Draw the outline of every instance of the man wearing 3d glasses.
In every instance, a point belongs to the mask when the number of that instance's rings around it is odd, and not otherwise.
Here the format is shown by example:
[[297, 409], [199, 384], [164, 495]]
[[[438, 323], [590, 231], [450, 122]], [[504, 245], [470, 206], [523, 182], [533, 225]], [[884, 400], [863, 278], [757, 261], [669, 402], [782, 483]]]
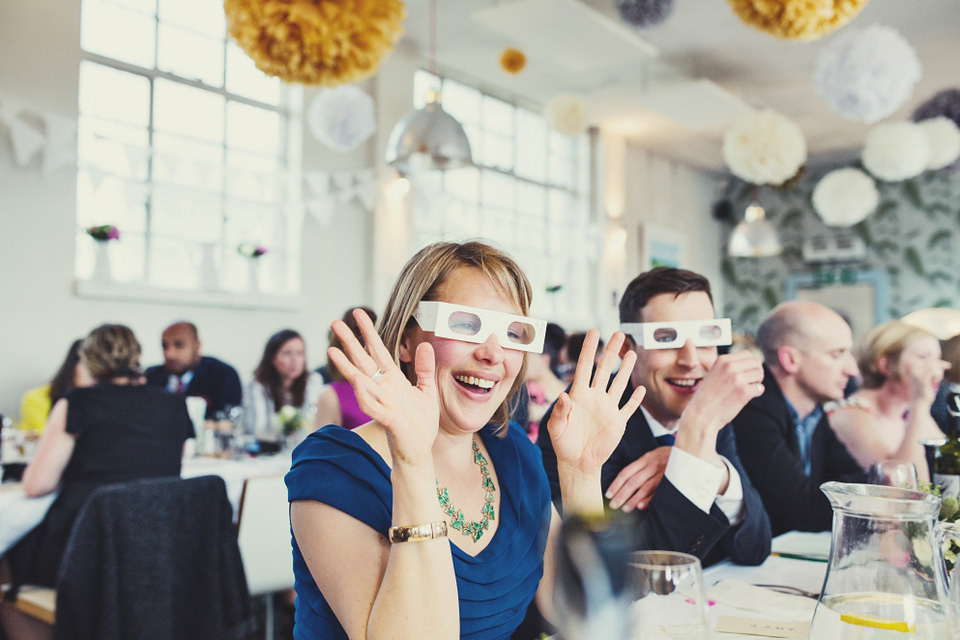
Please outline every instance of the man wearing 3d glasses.
[[[769, 554], [771, 534], [769, 519], [737, 456], [733, 432], [727, 426], [748, 401], [764, 392], [762, 363], [747, 351], [718, 357], [717, 346], [731, 344], [730, 319], [716, 319], [708, 280], [701, 275], [682, 269], [659, 267], [639, 275], [628, 286], [620, 302], [621, 329], [628, 335], [622, 351], [635, 350], [637, 358], [625, 398], [640, 384], [647, 389], [641, 407], [627, 423], [622, 441], [602, 469], [603, 489], [611, 507], [638, 514], [637, 548], [677, 550], [699, 556], [706, 565], [727, 556], [741, 564], [761, 564]], [[541, 428], [540, 444], [555, 500], [559, 497], [556, 463], [547, 431]]]

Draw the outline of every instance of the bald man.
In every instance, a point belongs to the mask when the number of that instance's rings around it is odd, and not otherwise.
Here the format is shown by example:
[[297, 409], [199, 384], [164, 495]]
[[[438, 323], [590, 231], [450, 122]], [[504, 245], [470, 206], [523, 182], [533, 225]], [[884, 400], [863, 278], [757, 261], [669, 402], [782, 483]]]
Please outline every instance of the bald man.
[[758, 330], [757, 343], [764, 356], [764, 393], [747, 404], [732, 423], [740, 459], [752, 483], [760, 495], [771, 522], [774, 536], [791, 530], [819, 531], [831, 529], [832, 508], [818, 486], [825, 481], [864, 481], [864, 473], [835, 436], [829, 425], [821, 405], [827, 401], [843, 399], [848, 380], [858, 372], [852, 349], [852, 335], [849, 326], [839, 314], [820, 304], [803, 301], [789, 301], [781, 304], [771, 311]]
[[201, 355], [201, 345], [196, 326], [191, 322], [179, 321], [171, 324], [162, 333], [164, 364], [150, 367], [144, 372], [148, 385], [165, 388], [169, 391], [190, 396], [202, 397], [207, 401], [206, 419], [220, 419], [219, 413], [226, 413], [230, 408], [242, 406], [242, 388], [238, 374], [232, 366], [216, 358]]

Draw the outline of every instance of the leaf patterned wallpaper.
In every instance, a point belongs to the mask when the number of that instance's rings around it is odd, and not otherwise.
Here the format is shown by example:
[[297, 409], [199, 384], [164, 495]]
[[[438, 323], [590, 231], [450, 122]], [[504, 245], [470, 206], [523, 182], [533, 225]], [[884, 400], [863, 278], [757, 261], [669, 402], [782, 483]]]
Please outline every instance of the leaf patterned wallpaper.
[[[725, 285], [724, 315], [732, 318], [735, 330], [753, 334], [769, 310], [784, 298], [784, 279], [791, 274], [819, 274], [821, 278], [840, 275], [842, 271], [885, 270], [889, 275], [889, 315], [895, 318], [915, 310], [928, 307], [960, 307], [960, 171], [954, 166], [943, 170], [925, 173], [914, 179], [896, 183], [878, 183], [880, 203], [876, 211], [859, 224], [847, 229], [827, 227], [812, 209], [811, 194], [818, 181], [829, 169], [812, 172], [790, 187], [758, 187], [733, 179], [725, 189], [725, 196], [731, 203], [735, 220], [726, 227], [724, 246], [734, 226], [741, 218], [753, 195], [766, 212], [766, 216], [777, 228], [784, 250], [782, 256], [765, 258], [732, 258], [726, 255], [721, 266]], [[811, 237], [852, 233], [862, 237], [867, 247], [867, 256], [863, 261], [826, 264], [807, 264], [802, 257], [802, 242]]]

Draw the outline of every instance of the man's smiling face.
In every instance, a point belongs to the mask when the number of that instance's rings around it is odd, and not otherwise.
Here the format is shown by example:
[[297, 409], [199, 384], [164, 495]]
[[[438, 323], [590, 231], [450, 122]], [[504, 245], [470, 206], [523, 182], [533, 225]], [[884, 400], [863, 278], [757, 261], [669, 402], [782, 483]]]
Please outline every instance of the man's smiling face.
[[[647, 392], [642, 404], [652, 416], [668, 428], [672, 428], [692, 398], [703, 377], [716, 361], [718, 356], [716, 347], [696, 347], [689, 341], [681, 347], [674, 349], [646, 349], [632, 345], [638, 357], [631, 376], [632, 384], [645, 386]], [[678, 294], [668, 293], [659, 294], [651, 298], [642, 309], [636, 322], [665, 322], [715, 319], [714, 309], [708, 293], [698, 291]]]

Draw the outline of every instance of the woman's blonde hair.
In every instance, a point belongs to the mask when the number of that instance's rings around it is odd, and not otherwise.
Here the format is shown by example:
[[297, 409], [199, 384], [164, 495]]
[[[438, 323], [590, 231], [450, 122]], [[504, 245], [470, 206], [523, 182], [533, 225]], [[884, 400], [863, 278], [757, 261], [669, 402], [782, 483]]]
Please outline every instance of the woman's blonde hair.
[[896, 372], [902, 352], [909, 344], [921, 338], [936, 338], [926, 330], [914, 326], [894, 319], [872, 328], [863, 338], [858, 351], [858, 365], [862, 376], [864, 388], [873, 389], [881, 387], [890, 375], [880, 371], [880, 361], [886, 358], [888, 372]]
[[93, 378], [99, 382], [106, 381], [118, 377], [128, 377], [135, 378], [142, 375], [139, 361], [141, 353], [140, 345], [131, 329], [121, 324], [103, 324], [94, 329], [83, 341], [80, 347], [80, 359]]
[[[420, 250], [404, 266], [394, 286], [378, 326], [378, 333], [397, 364], [412, 382], [415, 375], [412, 363], [400, 362], [400, 348], [404, 336], [414, 323], [413, 314], [419, 302], [436, 300], [439, 288], [460, 268], [475, 268], [489, 278], [492, 283], [513, 302], [521, 315], [528, 315], [532, 297], [532, 289], [525, 275], [517, 263], [503, 252], [482, 242], [472, 241], [462, 243], [444, 242], [432, 244]], [[504, 436], [508, 422], [510, 401], [524, 380], [527, 360], [524, 353], [523, 364], [507, 396], [491, 418], [491, 423], [498, 425], [497, 435]]]

